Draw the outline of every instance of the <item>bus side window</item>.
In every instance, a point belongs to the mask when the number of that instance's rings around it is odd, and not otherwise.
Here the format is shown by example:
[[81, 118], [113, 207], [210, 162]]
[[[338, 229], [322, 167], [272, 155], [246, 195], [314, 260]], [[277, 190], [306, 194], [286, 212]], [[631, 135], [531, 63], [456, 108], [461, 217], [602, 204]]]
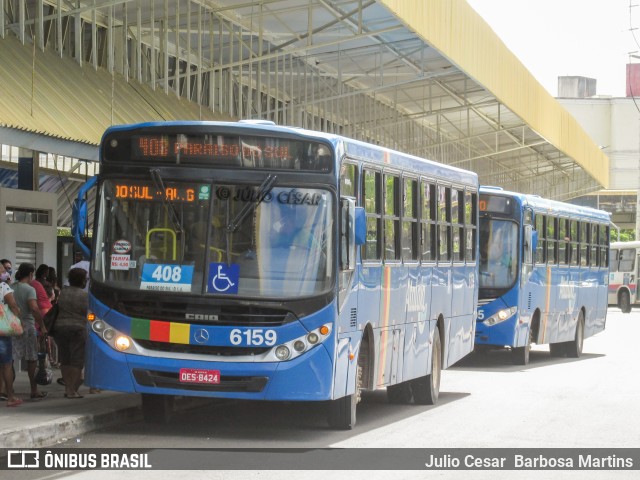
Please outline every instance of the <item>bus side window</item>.
[[437, 206], [438, 216], [437, 220], [438, 238], [438, 261], [447, 262], [451, 260], [451, 218], [450, 214], [451, 210], [450, 206], [451, 202], [451, 188], [439, 185], [437, 186], [438, 195], [438, 202]]
[[465, 193], [464, 211], [465, 213], [464, 219], [465, 237], [464, 245], [465, 249], [465, 260], [468, 262], [472, 262], [476, 260], [476, 247], [475, 249], [477, 230], [477, 194], [467, 191]]
[[544, 237], [545, 239], [545, 228], [544, 230], [545, 216], [539, 213], [535, 215], [535, 229], [538, 234], [538, 238], [536, 251], [535, 256], [535, 262], [539, 264], [545, 263], [545, 257], [546, 247]]
[[635, 253], [635, 249], [620, 249], [619, 272], [633, 272], [634, 270]]
[[409, 178], [404, 178], [403, 185], [403, 198], [402, 243], [403, 259], [406, 261], [414, 261], [418, 259], [418, 197], [417, 180]]
[[579, 223], [579, 228], [580, 254], [579, 261], [581, 266], [588, 266], [588, 242], [589, 244], [588, 235], [589, 230], [588, 227], [588, 223], [583, 221]]
[[568, 250], [568, 230], [567, 226], [568, 220], [563, 218], [558, 218], [558, 263], [562, 265], [569, 263], [567, 258]]
[[452, 188], [451, 193], [452, 244], [452, 255], [453, 261], [463, 261], [464, 241], [464, 192]]
[[358, 201], [359, 197], [357, 190], [357, 170], [356, 165], [349, 163], [344, 163], [341, 168], [340, 173], [340, 196], [344, 196], [355, 197]]
[[384, 180], [385, 186], [384, 190], [385, 196], [384, 205], [384, 256], [385, 260], [396, 260], [400, 259], [400, 230], [399, 226], [400, 220], [399, 183], [399, 176], [384, 174]]
[[609, 267], [609, 242], [610, 244], [609, 233], [610, 233], [608, 225], [600, 225], [599, 230], [600, 260], [600, 267]]
[[380, 260], [381, 256], [381, 213], [382, 203], [381, 196], [380, 173], [366, 169], [363, 176], [364, 194], [364, 202], [366, 221], [366, 242], [362, 252], [362, 256], [364, 260]]
[[548, 216], [546, 219], [546, 236], [545, 234], [547, 251], [546, 256], [547, 264], [556, 264], [557, 262], [556, 252], [557, 242], [557, 231], [556, 224], [558, 219], [553, 217]]
[[619, 251], [616, 249], [611, 249], [610, 252], [611, 261], [610, 262], [610, 272], [617, 272], [619, 268]]
[[578, 233], [578, 222], [575, 220], [570, 220], [569, 234], [570, 238], [570, 253], [569, 251], [570, 262], [569, 263], [574, 266], [578, 265], [579, 240]]
[[422, 179], [421, 184], [421, 257], [423, 262], [435, 261], [435, 253], [436, 239], [435, 220], [436, 216], [435, 211], [435, 185], [429, 183]]
[[591, 232], [590, 243], [590, 247], [589, 266], [598, 266], [599, 262], [598, 255], [598, 224], [591, 224], [590, 227]]

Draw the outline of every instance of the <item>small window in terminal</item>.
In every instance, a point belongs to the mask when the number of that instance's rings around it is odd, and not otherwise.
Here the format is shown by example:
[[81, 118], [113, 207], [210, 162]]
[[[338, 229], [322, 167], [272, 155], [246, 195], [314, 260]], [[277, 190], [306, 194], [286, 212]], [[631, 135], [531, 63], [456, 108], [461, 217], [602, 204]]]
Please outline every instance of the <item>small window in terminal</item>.
[[51, 214], [51, 210], [28, 209], [16, 207], [7, 206], [5, 217], [7, 223], [32, 224], [43, 225], [50, 225]]

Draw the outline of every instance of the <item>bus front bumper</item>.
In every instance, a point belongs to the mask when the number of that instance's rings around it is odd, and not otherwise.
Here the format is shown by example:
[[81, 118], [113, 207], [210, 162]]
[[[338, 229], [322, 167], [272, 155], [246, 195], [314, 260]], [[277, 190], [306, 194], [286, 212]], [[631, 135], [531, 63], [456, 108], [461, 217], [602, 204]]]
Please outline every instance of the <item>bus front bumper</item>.
[[515, 347], [517, 342], [516, 329], [517, 315], [515, 315], [503, 322], [490, 326], [481, 321], [478, 321], [476, 326], [475, 345], [488, 345], [500, 347]]
[[[293, 360], [281, 362], [242, 362], [191, 360], [135, 355], [117, 352], [90, 331], [87, 347], [85, 373], [86, 383], [93, 387], [122, 392], [137, 393], [281, 401], [319, 401], [331, 399], [333, 368], [331, 358], [323, 345], [319, 345]], [[220, 371], [220, 384], [185, 383], [179, 380], [180, 369]]]

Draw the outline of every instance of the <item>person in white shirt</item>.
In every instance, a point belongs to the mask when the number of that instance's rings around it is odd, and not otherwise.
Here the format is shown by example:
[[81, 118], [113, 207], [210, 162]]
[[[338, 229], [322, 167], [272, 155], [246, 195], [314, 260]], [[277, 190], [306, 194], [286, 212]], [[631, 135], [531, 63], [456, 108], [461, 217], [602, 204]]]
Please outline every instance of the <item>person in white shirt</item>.
[[[89, 273], [90, 267], [90, 262], [87, 260], [85, 258], [81, 252], [76, 252], [75, 257], [76, 262], [69, 268], [69, 272], [70, 271], [75, 268], [80, 268], [86, 271], [86, 283], [84, 287], [84, 291], [88, 291], [90, 277]], [[64, 286], [69, 286], [68, 278], [64, 282]]]

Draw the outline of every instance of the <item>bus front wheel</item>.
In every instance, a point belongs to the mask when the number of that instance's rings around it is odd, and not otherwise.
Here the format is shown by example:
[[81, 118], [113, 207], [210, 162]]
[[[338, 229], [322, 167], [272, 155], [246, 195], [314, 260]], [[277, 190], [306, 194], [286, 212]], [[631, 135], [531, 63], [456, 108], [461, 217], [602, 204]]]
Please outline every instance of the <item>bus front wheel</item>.
[[437, 325], [434, 332], [434, 339], [432, 347], [432, 369], [431, 374], [420, 377], [415, 379], [410, 382], [415, 404], [425, 405], [436, 405], [439, 395], [440, 383], [442, 364], [441, 341]]
[[360, 400], [362, 380], [362, 367], [358, 364], [356, 376], [356, 386], [354, 394], [348, 395], [335, 400], [330, 401], [328, 423], [331, 428], [339, 430], [352, 430], [356, 423], [356, 414], [357, 404]]
[[148, 423], [163, 424], [168, 423], [172, 416], [174, 408], [174, 397], [169, 395], [141, 394], [142, 398], [142, 409], [144, 421]]
[[623, 313], [630, 313], [631, 311], [631, 305], [629, 292], [628, 292], [624, 290], [620, 292], [618, 300], [618, 305], [622, 312]]
[[512, 349], [512, 360], [515, 365], [528, 365], [530, 358], [530, 353], [532, 341], [533, 333], [530, 327], [528, 335], [527, 345], [520, 347], [516, 347]]

